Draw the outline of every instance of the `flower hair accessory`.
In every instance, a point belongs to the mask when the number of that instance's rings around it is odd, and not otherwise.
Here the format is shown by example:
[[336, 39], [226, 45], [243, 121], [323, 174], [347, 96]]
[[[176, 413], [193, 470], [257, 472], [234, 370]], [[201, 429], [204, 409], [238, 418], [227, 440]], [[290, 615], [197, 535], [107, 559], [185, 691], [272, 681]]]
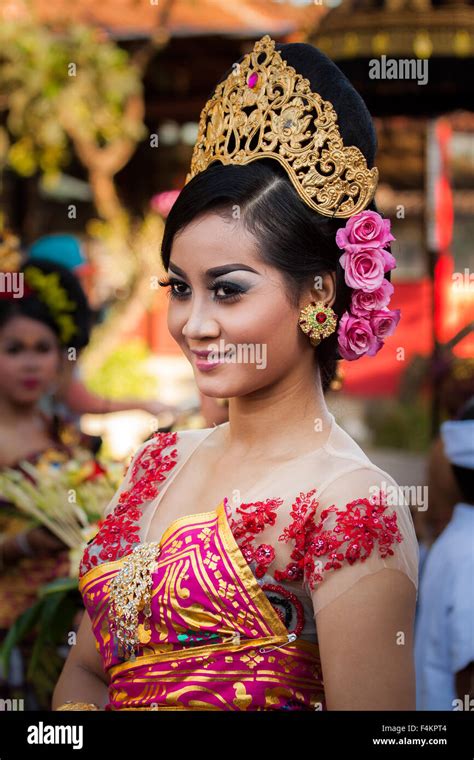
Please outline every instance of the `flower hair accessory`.
[[[6, 228], [0, 229], [0, 273], [3, 277], [5, 283], [16, 278], [23, 280], [21, 297], [35, 294], [39, 300], [45, 304], [58, 328], [61, 344], [66, 345], [72, 336], [77, 333], [79, 329], [72, 315], [77, 311], [78, 307], [77, 303], [69, 298], [67, 291], [60, 282], [59, 272], [44, 273], [39, 267], [26, 264], [22, 270], [21, 263], [20, 240]], [[0, 290], [0, 300], [10, 300], [18, 297], [18, 293], [12, 288], [3, 286]]]
[[37, 293], [39, 299], [47, 306], [53, 317], [53, 318], [59, 329], [61, 342], [64, 344], [79, 330], [70, 312], [76, 312], [77, 304], [69, 298], [67, 292], [61, 285], [58, 272], [53, 272], [46, 274], [36, 267], [32, 266], [27, 266], [24, 271], [24, 275], [26, 284], [31, 289]]
[[395, 257], [383, 247], [395, 239], [390, 231], [390, 220], [382, 218], [376, 211], [365, 210], [348, 219], [345, 227], [339, 229], [336, 235], [336, 243], [344, 253], [340, 256], [339, 261], [345, 272], [345, 283], [353, 289], [350, 308], [340, 318], [338, 332], [338, 344], [341, 357], [348, 360], [355, 360], [364, 355], [374, 356], [382, 347], [386, 338], [393, 333], [400, 319], [400, 309], [391, 310], [387, 307], [394, 290], [393, 286], [384, 276], [386, 272], [396, 267]]

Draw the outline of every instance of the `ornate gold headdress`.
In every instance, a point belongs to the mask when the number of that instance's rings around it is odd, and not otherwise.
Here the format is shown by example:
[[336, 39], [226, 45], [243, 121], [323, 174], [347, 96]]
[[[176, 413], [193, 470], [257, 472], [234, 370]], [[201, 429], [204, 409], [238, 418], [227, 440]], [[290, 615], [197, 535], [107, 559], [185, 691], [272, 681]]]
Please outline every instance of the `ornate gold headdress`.
[[275, 158], [285, 169], [299, 195], [312, 209], [325, 216], [347, 218], [365, 209], [374, 196], [378, 181], [378, 171], [376, 167], [369, 169], [363, 153], [355, 146], [344, 146], [337, 123], [337, 115], [331, 103], [322, 99], [320, 95], [311, 91], [310, 83], [283, 60], [269, 35], [265, 35], [232, 71], [224, 81], [219, 84], [201, 112], [198, 134], [186, 183], [217, 160], [224, 164], [247, 164], [258, 159]]

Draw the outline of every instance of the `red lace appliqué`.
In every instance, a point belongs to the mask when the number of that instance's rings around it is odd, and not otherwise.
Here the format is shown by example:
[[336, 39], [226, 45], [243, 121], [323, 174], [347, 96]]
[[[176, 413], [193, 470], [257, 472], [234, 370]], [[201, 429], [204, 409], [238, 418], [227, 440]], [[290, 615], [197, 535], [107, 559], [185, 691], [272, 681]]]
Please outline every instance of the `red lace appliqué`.
[[[167, 433], [158, 432], [131, 465], [131, 487], [121, 493], [117, 506], [105, 519], [99, 522], [99, 530], [84, 552], [81, 563], [80, 576], [101, 562], [113, 561], [131, 552], [134, 545], [139, 542], [139, 525], [137, 524], [143, 513], [137, 506], [156, 497], [159, 492], [159, 486], [166, 478], [168, 472], [176, 465], [177, 449], [173, 449], [169, 454], [163, 454], [163, 450], [177, 443], [177, 432]], [[140, 470], [142, 474], [138, 477]], [[98, 551], [98, 547], [103, 547]]]
[[[314, 590], [316, 583], [321, 581], [328, 570], [341, 568], [344, 560], [351, 565], [358, 561], [365, 561], [371, 554], [377, 544], [381, 558], [394, 554], [391, 547], [394, 542], [402, 542], [402, 537], [398, 528], [396, 513], [384, 514], [387, 508], [384, 494], [374, 497], [372, 501], [366, 498], [357, 499], [347, 504], [344, 509], [339, 510], [333, 505], [322, 512], [318, 522], [313, 520], [318, 502], [311, 498], [316, 489], [306, 494], [301, 493], [292, 506], [291, 516], [292, 521], [278, 538], [283, 541], [293, 540], [295, 547], [291, 555], [292, 560], [283, 571], [275, 571], [275, 580], [297, 580], [303, 578], [307, 579], [310, 589]], [[335, 513], [335, 527], [326, 530], [325, 523], [331, 513]]]
[[[237, 520], [232, 517], [229, 518], [229, 523], [235, 539], [243, 555], [248, 563], [255, 562], [255, 575], [259, 578], [265, 575], [267, 568], [275, 558], [275, 551], [272, 546], [264, 543], [254, 546], [254, 536], [264, 530], [267, 525], [274, 525], [276, 520], [276, 509], [283, 503], [283, 499], [268, 499], [252, 503], [243, 503], [234, 511], [241, 516]], [[253, 508], [252, 512], [247, 512], [249, 506]]]

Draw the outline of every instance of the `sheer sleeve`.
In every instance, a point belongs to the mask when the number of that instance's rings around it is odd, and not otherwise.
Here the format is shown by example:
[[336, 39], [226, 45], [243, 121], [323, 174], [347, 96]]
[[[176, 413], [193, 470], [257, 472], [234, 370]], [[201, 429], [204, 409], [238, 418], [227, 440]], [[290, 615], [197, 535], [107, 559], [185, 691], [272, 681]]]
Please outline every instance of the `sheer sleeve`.
[[304, 578], [303, 585], [312, 598], [315, 615], [364, 576], [388, 568], [404, 572], [418, 590], [419, 547], [410, 510], [402, 491], [394, 479], [374, 465], [360, 467], [335, 479], [317, 495], [317, 505], [305, 532]]
[[[115, 559], [123, 551], [132, 549], [135, 542], [139, 541], [139, 526], [135, 527], [131, 520], [126, 518], [122, 515], [118, 514], [121, 503], [127, 500], [129, 491], [137, 478], [142, 474], [144, 466], [146, 466], [147, 453], [150, 448], [150, 441], [146, 441], [139, 446], [128, 465], [126, 465], [122, 481], [103, 511], [101, 518], [96, 528], [95, 535], [88, 541], [79, 564], [79, 576], [84, 575], [89, 570], [103, 562]], [[123, 530], [125, 523], [129, 530]], [[130, 509], [127, 513], [130, 517]], [[135, 517], [139, 515], [137, 510]], [[117, 530], [120, 526], [122, 530]]]
[[104, 510], [102, 517], [103, 520], [116, 508], [123, 493], [127, 491], [136, 475], [140, 467], [141, 462], [148, 446], [149, 446], [151, 441], [147, 440], [139, 446], [135, 452], [129, 459], [129, 463], [124, 465], [123, 478], [119, 486]]

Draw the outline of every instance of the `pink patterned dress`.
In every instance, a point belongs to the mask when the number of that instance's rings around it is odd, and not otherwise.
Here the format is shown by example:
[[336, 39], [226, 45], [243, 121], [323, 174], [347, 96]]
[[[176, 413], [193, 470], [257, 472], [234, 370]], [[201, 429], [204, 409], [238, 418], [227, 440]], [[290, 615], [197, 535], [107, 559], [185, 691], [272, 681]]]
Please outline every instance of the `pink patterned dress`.
[[190, 495], [190, 513], [173, 521], [158, 541], [150, 539], [149, 526], [163, 496], [190, 457], [216, 428], [157, 434], [139, 448], [128, 469], [123, 484], [108, 507], [97, 535], [88, 545], [81, 560], [79, 586], [109, 682], [109, 700], [105, 710], [326, 710], [317, 628], [317, 614], [364, 575], [388, 567], [408, 575], [417, 589], [418, 547], [410, 511], [394, 479], [374, 465], [332, 416], [331, 431], [324, 445], [269, 472], [243, 496], [237, 492], [223, 498], [213, 511], [199, 512]]

